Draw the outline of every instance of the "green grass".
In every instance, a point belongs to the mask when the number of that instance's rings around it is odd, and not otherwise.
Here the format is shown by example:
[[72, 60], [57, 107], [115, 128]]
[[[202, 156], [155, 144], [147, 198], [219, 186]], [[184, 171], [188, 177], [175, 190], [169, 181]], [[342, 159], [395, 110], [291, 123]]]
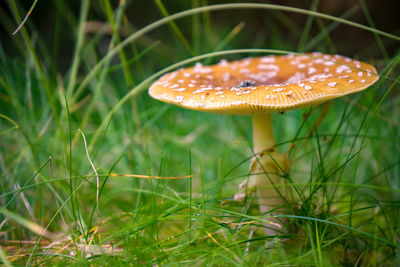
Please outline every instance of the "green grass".
[[[133, 1], [114, 2], [102, 0], [95, 4], [84, 0], [78, 8], [67, 1], [55, 1], [51, 3], [53, 25], [38, 27], [31, 17], [13, 39], [0, 42], [0, 243], [0, 259], [4, 265], [148, 265], [225, 265], [253, 266], [258, 265], [375, 266], [400, 264], [399, 224], [400, 218], [400, 177], [399, 72], [400, 54], [398, 48], [400, 30], [390, 33], [375, 29], [375, 23], [364, 2], [334, 17], [318, 11], [318, 1], [303, 9], [275, 5], [243, 4], [208, 6], [206, 1], [176, 1], [175, 6], [156, 0], [146, 9]], [[280, 215], [288, 220], [288, 233], [274, 238], [263, 235], [263, 216], [259, 214], [254, 195], [250, 194], [243, 203], [231, 200], [239, 183], [248, 177], [251, 158], [251, 118], [243, 116], [224, 116], [185, 110], [151, 99], [146, 92], [150, 83], [163, 73], [200, 61], [207, 64], [218, 62], [221, 58], [234, 59], [271, 53], [300, 53], [310, 51], [344, 54], [374, 64], [378, 70], [381, 80], [362, 93], [349, 96], [309, 109], [273, 115], [279, 152], [290, 151], [291, 166], [287, 184], [289, 213]], [[27, 11], [17, 2], [10, 0], [0, 24], [10, 33], [16, 29]], [[355, 46], [336, 36], [340, 29], [350, 29], [364, 39], [357, 45], [357, 54], [349, 54]], [[95, 19], [105, 23], [87, 33], [87, 23]], [[353, 14], [365, 15], [366, 23], [353, 23]], [[145, 175], [153, 179], [128, 177], [123, 174]], [[43, 8], [39, 1], [31, 16]]]

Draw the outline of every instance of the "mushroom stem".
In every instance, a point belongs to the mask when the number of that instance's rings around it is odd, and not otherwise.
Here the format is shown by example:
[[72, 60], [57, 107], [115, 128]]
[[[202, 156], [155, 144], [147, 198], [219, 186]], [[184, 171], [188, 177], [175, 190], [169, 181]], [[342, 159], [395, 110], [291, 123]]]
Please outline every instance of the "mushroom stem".
[[273, 131], [271, 113], [265, 114], [259, 114], [253, 115], [253, 145], [254, 153], [260, 153], [267, 149], [273, 149], [275, 144], [274, 134]]
[[[254, 151], [256, 155], [251, 165], [251, 175], [248, 187], [252, 188], [256, 188], [260, 212], [264, 214], [276, 214], [283, 209], [275, 209], [283, 204], [282, 194], [278, 191], [282, 189], [278, 186], [284, 181], [281, 177], [282, 170], [286, 172], [287, 166], [287, 161], [286, 156], [275, 152], [275, 143], [272, 124], [271, 114], [259, 114], [253, 116], [253, 139]], [[274, 218], [270, 218], [266, 224], [265, 235], [278, 235], [282, 230], [282, 223], [278, 220]], [[272, 209], [274, 211], [269, 213]]]

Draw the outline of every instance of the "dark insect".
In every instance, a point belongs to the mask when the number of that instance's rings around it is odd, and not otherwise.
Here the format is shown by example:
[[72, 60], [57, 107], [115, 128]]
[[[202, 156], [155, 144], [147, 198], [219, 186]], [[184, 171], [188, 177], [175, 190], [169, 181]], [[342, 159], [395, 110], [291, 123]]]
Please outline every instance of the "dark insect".
[[239, 85], [240, 88], [244, 87], [255, 86], [256, 84], [256, 82], [252, 82], [248, 80], [243, 80], [245, 81], [242, 81]]

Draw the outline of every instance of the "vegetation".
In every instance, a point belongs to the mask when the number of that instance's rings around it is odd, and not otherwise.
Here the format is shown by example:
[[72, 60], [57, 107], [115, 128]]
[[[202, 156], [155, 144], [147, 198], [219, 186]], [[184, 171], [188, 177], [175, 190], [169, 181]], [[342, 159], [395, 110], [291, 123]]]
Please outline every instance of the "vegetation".
[[[21, 23], [29, 8], [14, 0], [8, 0], [0, 9], [0, 22], [4, 30], [0, 44], [0, 258], [4, 265], [142, 265], [223, 265], [253, 266], [257, 265], [378, 266], [400, 264], [399, 222], [400, 218], [400, 126], [399, 97], [400, 27], [389, 32], [376, 30], [372, 7], [361, 0], [352, 6], [319, 10], [319, 0], [301, 8], [264, 4], [232, 4], [224, 1], [216, 7], [204, 0], [182, 1], [79, 1], [49, 1], [47, 6], [39, 1], [16, 36], [10, 35]], [[204, 64], [216, 63], [223, 58], [230, 60], [269, 53], [311, 52], [341, 53], [376, 65], [381, 79], [368, 90], [309, 109], [273, 115], [279, 151], [290, 153], [291, 165], [287, 187], [289, 213], [281, 215], [288, 220], [289, 233], [276, 237], [264, 236], [262, 220], [252, 193], [243, 202], [233, 201], [238, 184], [248, 177], [251, 158], [251, 121], [249, 117], [216, 115], [185, 110], [153, 100], [146, 92], [150, 83], [165, 72], [200, 61]]]

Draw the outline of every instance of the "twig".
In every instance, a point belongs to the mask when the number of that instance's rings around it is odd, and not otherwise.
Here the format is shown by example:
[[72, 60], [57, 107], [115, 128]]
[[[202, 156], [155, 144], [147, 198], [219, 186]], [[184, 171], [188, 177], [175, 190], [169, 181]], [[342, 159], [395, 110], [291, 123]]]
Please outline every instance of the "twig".
[[[56, 204], [58, 209], [60, 209], [60, 207], [57, 196], [55, 189], [54, 177], [53, 174], [52, 162], [52, 158], [53, 157], [49, 156], [49, 162], [51, 178], [53, 190], [53, 193], [55, 198]], [[65, 220], [62, 214], [61, 209], [60, 211], [60, 215], [62, 220], [65, 226], [66, 225], [67, 225]]]
[[252, 238], [254, 233], [254, 229], [251, 229], [249, 235], [248, 239], [250, 240], [247, 242], [246, 241], [246, 246], [244, 255], [246, 256], [248, 253], [251, 243], [251, 241], [250, 241]]
[[81, 129], [78, 129], [78, 130], [81, 134], [83, 138], [86, 154], [89, 162], [93, 169], [96, 176], [97, 187], [96, 194], [97, 208], [98, 210], [99, 204], [98, 200], [99, 196], [99, 187], [100, 189], [99, 180], [99, 176], [93, 163], [90, 157], [88, 150], [86, 139], [84, 134]]
[[170, 180], [181, 179], [185, 179], [193, 177], [193, 175], [181, 176], [169, 177], [165, 176], [154, 176], [135, 174], [110, 174], [110, 176], [115, 177], [130, 177], [137, 178], [158, 179], [163, 180], [161, 179]]
[[12, 34], [13, 35], [14, 35], [20, 30], [27, 20], [32, 12], [38, 1], [39, 0], [35, 0], [30, 9], [27, 13], [24, 19], [23, 20], [17, 28]]

